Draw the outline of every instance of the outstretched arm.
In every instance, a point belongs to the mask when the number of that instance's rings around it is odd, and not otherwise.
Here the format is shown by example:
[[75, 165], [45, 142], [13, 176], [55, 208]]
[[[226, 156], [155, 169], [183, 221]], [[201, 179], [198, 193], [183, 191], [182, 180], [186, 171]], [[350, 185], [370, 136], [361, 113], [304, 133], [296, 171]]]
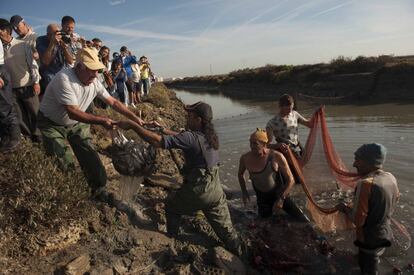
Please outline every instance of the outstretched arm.
[[107, 117], [97, 116], [93, 114], [87, 113], [79, 109], [80, 108], [76, 105], [64, 105], [70, 119], [89, 124], [97, 124], [102, 126], [108, 129], [112, 129], [113, 127], [113, 121]]
[[242, 193], [242, 199], [245, 206], [247, 202], [250, 202], [250, 198], [246, 187], [246, 182], [244, 176], [246, 169], [244, 162], [244, 155], [242, 155], [239, 162], [238, 178], [240, 186]]
[[105, 102], [118, 112], [122, 114], [136, 123], [140, 125], [142, 125], [144, 124], [143, 120], [138, 117], [123, 104], [121, 102], [114, 98], [110, 96], [111, 97], [105, 98]]
[[313, 124], [313, 123], [312, 119], [304, 119], [300, 121], [300, 125], [301, 124], [309, 128], [312, 128]]
[[157, 148], [162, 148], [162, 136], [156, 133], [146, 129], [137, 123], [131, 120], [126, 120], [124, 121], [119, 121], [114, 123], [114, 125], [126, 130], [132, 129], [133, 130], [143, 139]]
[[279, 168], [284, 180], [286, 181], [287, 186], [282, 195], [282, 199], [286, 198], [289, 194], [294, 185], [294, 178], [287, 161], [285, 157], [281, 153], [274, 151], [273, 152], [273, 165], [277, 165]]

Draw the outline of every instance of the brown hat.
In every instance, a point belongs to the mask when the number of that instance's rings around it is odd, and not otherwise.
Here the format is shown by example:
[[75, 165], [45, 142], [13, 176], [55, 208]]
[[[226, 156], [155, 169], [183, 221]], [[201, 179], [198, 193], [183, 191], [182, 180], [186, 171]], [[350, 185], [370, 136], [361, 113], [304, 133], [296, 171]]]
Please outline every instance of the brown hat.
[[91, 70], [100, 70], [105, 68], [105, 66], [99, 59], [96, 49], [92, 49], [88, 47], [84, 48], [78, 52], [77, 57], [77, 61], [82, 63], [88, 68]]
[[193, 112], [203, 119], [208, 120], [206, 121], [211, 121], [213, 117], [212, 110], [210, 105], [201, 101], [198, 102], [191, 105], [187, 105], [185, 106], [185, 110], [189, 112]]

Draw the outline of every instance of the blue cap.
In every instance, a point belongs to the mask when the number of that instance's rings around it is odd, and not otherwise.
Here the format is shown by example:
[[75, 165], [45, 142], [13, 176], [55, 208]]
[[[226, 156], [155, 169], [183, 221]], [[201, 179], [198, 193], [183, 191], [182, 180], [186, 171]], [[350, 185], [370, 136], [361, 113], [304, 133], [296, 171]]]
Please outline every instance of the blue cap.
[[381, 144], [377, 143], [373, 143], [369, 144], [365, 144], [358, 148], [356, 152], [354, 153], [356, 158], [364, 161], [368, 164], [378, 168], [381, 168], [384, 162], [385, 162], [387, 150], [386, 147]]

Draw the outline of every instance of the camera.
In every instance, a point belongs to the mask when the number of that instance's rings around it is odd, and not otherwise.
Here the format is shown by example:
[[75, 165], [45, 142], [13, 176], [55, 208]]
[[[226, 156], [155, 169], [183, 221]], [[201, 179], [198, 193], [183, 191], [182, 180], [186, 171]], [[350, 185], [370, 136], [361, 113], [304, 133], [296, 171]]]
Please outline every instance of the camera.
[[56, 33], [59, 34], [60, 34], [62, 38], [61, 38], [64, 43], [66, 44], [70, 44], [72, 41], [70, 34], [67, 33], [61, 30]]

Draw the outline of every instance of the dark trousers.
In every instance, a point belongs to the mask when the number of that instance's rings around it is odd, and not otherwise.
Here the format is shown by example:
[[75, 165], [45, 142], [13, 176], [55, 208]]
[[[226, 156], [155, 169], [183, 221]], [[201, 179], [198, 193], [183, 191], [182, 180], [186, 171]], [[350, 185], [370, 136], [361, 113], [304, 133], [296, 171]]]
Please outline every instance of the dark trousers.
[[362, 274], [372, 275], [379, 274], [378, 272], [379, 266], [379, 259], [380, 255], [382, 255], [385, 249], [383, 248], [378, 249], [374, 250], [363, 249], [359, 248], [358, 260], [360, 268]]
[[[259, 216], [263, 218], [270, 217], [273, 212], [273, 207], [275, 203], [279, 200], [286, 187], [282, 184], [278, 184], [271, 190], [267, 192], [262, 192], [253, 185], [253, 187], [256, 193], [258, 212]], [[294, 202], [290, 197], [286, 197], [283, 204], [283, 210], [290, 216], [301, 221], [305, 222], [309, 221], [309, 220], [300, 209]]]
[[12, 92], [10, 78], [8, 74], [4, 68], [0, 67], [0, 76], [5, 84], [0, 90], [0, 134], [1, 144], [4, 145], [9, 142], [13, 139], [20, 139], [20, 134], [19, 125], [16, 113], [13, 107]]
[[39, 110], [39, 100], [38, 96], [34, 94], [33, 90], [33, 86], [25, 86], [27, 87], [15, 88], [13, 90], [13, 104], [16, 111], [19, 122], [21, 132], [26, 136], [30, 137], [33, 141], [35, 139], [40, 140], [41, 134], [37, 126], [37, 114]]

